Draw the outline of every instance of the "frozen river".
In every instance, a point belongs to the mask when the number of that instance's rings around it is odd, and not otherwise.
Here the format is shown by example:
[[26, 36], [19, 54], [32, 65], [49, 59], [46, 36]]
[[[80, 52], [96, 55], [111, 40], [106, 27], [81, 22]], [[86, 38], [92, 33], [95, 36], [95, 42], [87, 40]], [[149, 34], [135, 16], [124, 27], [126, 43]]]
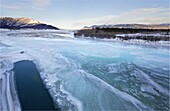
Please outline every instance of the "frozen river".
[[[170, 77], [169, 70], [170, 52], [168, 48], [163, 48], [155, 47], [157, 48], [134, 45], [128, 45], [123, 43], [94, 40], [80, 39], [75, 39], [70, 32], [64, 32], [59, 33], [54, 31], [50, 32], [37, 31], [38, 36], [31, 32], [23, 31], [2, 31], [0, 42], [4, 44], [0, 48], [1, 59], [8, 59], [14, 62], [21, 60], [33, 60], [36, 65], [45, 84], [53, 98], [53, 99], [63, 110], [67, 109], [80, 110], [145, 110], [169, 110], [169, 99], [170, 95], [169, 90], [169, 81]], [[21, 50], [25, 53], [20, 54]]]

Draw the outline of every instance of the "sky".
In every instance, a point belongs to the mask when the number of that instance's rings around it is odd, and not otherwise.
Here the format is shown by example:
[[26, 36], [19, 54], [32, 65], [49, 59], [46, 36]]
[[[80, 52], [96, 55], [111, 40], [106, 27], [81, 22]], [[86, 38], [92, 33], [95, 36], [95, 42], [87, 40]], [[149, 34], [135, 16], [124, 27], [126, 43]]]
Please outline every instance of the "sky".
[[170, 11], [169, 6], [170, 8], [169, 0], [0, 0], [0, 15], [2, 16], [13, 17], [17, 18], [18, 17], [25, 17], [32, 18], [35, 20], [52, 25], [62, 29], [79, 29], [84, 27], [85, 26], [97, 25], [108, 24], [123, 24], [128, 23], [126, 24], [135, 23], [153, 24], [166, 23], [170, 23]]

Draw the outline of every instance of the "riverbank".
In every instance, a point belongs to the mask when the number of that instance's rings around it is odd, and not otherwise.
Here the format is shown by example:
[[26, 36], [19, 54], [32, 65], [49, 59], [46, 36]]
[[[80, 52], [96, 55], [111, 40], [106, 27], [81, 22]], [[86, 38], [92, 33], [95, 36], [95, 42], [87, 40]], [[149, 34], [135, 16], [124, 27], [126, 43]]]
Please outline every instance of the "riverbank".
[[170, 40], [169, 29], [139, 29], [123, 28], [95, 28], [93, 29], [85, 29], [79, 30], [76, 32], [74, 34], [76, 38], [80, 38], [82, 37], [87, 38], [91, 37], [90, 38], [109, 39], [111, 39], [125, 41], [131, 41], [135, 40], [142, 41], [142, 40], [148, 42], [161, 42], [159, 41], [169, 42], [170, 44]]

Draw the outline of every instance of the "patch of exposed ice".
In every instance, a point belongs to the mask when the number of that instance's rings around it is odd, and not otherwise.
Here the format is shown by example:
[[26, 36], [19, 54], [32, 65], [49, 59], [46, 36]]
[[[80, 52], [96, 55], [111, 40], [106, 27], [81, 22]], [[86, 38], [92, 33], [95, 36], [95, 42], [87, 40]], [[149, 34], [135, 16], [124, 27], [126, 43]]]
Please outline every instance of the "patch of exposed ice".
[[168, 90], [164, 88], [153, 80], [152, 78], [141, 70], [137, 69], [139, 70], [137, 70], [132, 73], [136, 73], [132, 75], [136, 75], [136, 78], [137, 76], [140, 80], [141, 79], [146, 82], [150, 85], [154, 86], [154, 88], [155, 88], [160, 92], [168, 96], [169, 96], [169, 91]]
[[150, 93], [155, 95], [158, 96], [160, 95], [155, 91], [153, 87], [149, 85], [146, 85], [142, 84], [141, 87], [141, 91], [144, 92]]

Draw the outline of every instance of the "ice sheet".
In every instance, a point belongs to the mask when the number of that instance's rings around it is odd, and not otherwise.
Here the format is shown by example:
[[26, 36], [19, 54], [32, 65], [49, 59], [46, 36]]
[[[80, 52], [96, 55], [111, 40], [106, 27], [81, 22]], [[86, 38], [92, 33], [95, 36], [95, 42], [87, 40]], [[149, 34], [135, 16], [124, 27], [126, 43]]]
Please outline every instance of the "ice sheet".
[[[13, 62], [25, 59], [34, 61], [46, 86], [53, 97], [53, 100], [64, 110], [72, 109], [73, 110], [143, 110], [154, 110], [158, 109], [165, 110], [169, 109], [168, 100], [169, 102], [169, 63], [166, 61], [169, 61], [169, 49], [165, 48], [157, 48], [123, 44], [119, 42], [110, 42], [97, 40], [77, 39], [66, 39], [67, 35], [71, 35], [73, 33], [66, 31], [58, 32], [60, 37], [63, 33], [65, 38], [43, 38], [43, 32], [44, 33], [48, 33], [51, 37], [50, 33], [52, 32], [37, 31], [42, 37], [25, 37], [23, 36], [19, 38], [15, 36], [8, 37], [8, 33], [12, 33], [7, 31], [3, 34], [4, 38], [0, 38], [1, 43], [11, 46], [9, 47], [1, 47], [1, 59], [7, 59]], [[24, 50], [23, 54], [19, 53]], [[26, 33], [21, 31], [18, 33]], [[14, 34], [18, 32], [13, 31]]]

